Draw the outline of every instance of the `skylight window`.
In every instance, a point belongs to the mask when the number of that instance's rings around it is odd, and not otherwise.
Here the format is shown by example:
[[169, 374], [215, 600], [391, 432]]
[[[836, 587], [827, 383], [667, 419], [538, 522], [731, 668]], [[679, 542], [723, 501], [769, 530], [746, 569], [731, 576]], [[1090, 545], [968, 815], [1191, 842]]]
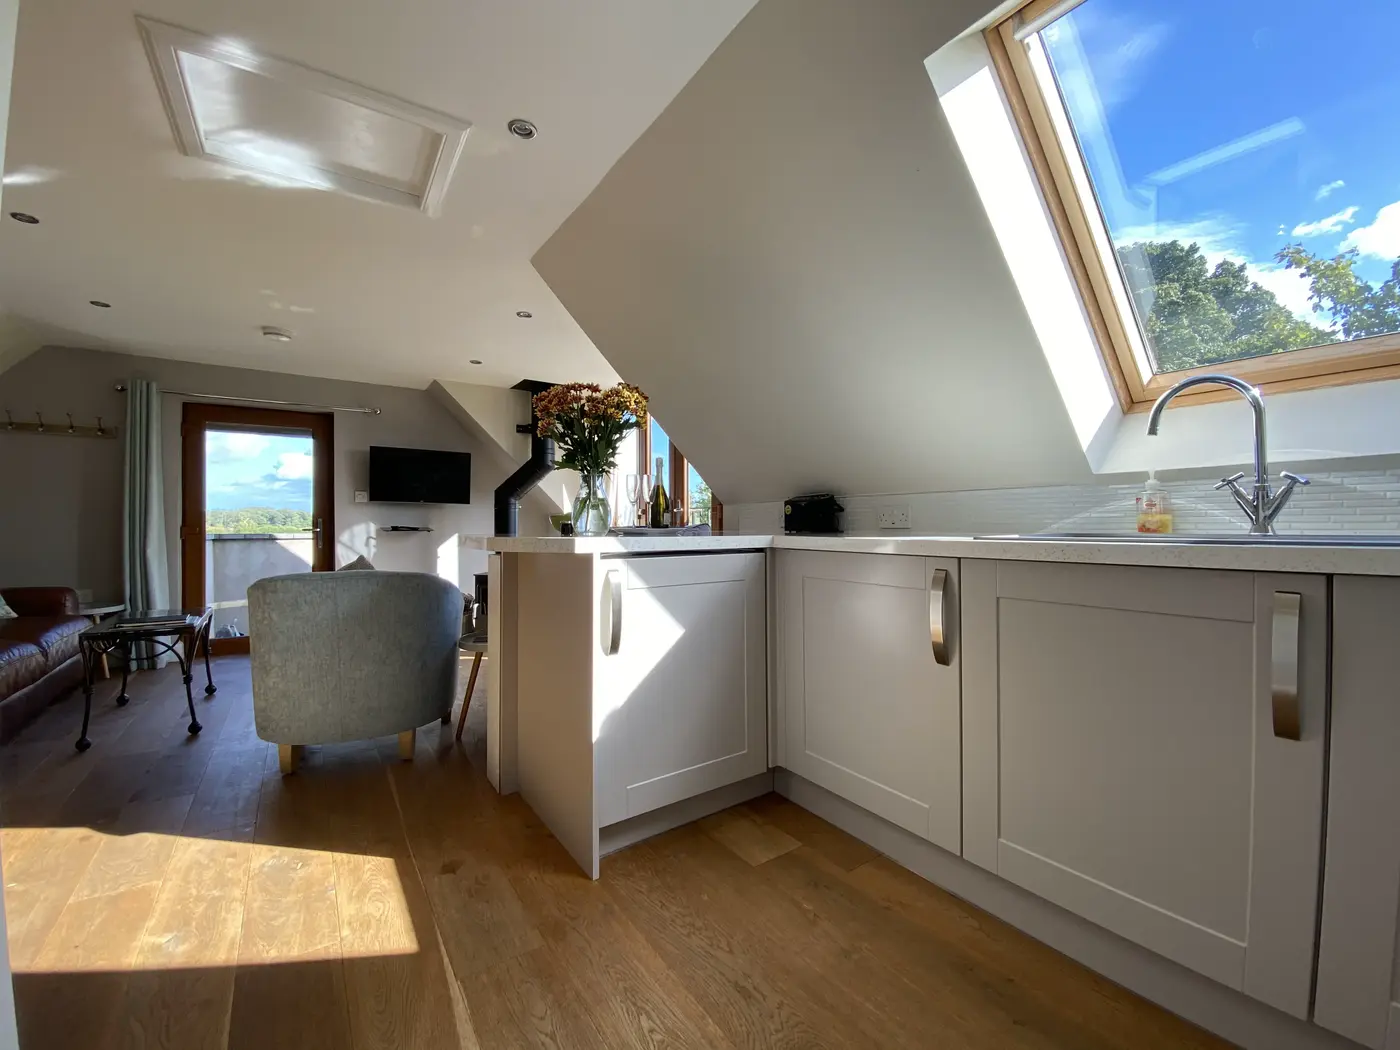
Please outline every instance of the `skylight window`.
[[322, 72], [258, 54], [235, 41], [207, 37], [163, 23], [138, 19], [180, 149], [187, 154], [237, 166], [276, 186], [308, 186], [437, 213], [471, 125]]
[[[988, 40], [1108, 365], [1128, 406], [1149, 401], [1185, 373], [1226, 370], [1259, 383], [1287, 383], [1285, 389], [1345, 379], [1392, 378], [1400, 371], [1400, 186], [1394, 176], [1400, 156], [1400, 75], [1381, 27], [1393, 12], [1390, 0], [1358, 0], [1342, 5], [1285, 5], [1259, 0], [1035, 0], [988, 33]], [[1307, 55], [1344, 54], [1347, 75], [1309, 74]]]

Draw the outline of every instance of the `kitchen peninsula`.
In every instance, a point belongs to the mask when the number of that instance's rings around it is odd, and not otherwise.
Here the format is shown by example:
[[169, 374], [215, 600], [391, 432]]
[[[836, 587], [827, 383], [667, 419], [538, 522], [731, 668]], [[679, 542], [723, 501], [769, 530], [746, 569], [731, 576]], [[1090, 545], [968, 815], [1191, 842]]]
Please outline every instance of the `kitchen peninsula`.
[[918, 872], [1172, 1009], [1228, 1032], [1273, 1032], [1285, 1014], [1380, 1047], [1392, 1010], [1400, 851], [1379, 845], [1369, 829], [1400, 817], [1400, 773], [1386, 755], [1400, 744], [1400, 659], [1383, 626], [1400, 620], [1400, 546], [1374, 540], [1239, 537], [1143, 542], [1134, 537], [720, 536], [484, 539], [492, 557], [488, 767], [498, 791], [518, 791], [593, 879], [606, 852], [774, 789]]

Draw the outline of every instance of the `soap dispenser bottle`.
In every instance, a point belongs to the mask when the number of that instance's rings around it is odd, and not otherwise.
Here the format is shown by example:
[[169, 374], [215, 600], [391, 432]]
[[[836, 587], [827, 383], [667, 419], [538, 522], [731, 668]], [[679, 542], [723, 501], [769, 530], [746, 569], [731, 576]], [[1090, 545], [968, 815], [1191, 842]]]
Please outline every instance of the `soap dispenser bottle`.
[[1137, 518], [1137, 529], [1138, 533], [1161, 534], [1170, 534], [1173, 530], [1173, 518], [1168, 495], [1159, 481], [1155, 477], [1155, 471], [1149, 471], [1149, 476], [1136, 500]]

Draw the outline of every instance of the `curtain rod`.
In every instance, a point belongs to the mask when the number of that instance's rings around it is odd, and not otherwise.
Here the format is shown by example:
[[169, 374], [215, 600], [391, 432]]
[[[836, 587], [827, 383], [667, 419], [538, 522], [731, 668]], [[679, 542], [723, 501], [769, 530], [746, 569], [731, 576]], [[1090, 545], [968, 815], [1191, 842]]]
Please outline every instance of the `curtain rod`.
[[[246, 403], [316, 409], [335, 412], [348, 412], [375, 415], [381, 414], [381, 409], [374, 407], [331, 406], [284, 400], [201, 393], [161, 388], [160, 393], [193, 398]], [[114, 388], [118, 392], [123, 392], [127, 389], [125, 384], [117, 383]]]

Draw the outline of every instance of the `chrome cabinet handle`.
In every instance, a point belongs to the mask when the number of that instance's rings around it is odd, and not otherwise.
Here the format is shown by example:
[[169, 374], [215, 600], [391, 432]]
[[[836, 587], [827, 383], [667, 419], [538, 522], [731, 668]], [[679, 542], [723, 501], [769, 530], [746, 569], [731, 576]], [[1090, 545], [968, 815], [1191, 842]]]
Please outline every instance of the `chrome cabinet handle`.
[[1273, 728], [1275, 737], [1297, 741], [1301, 739], [1301, 717], [1298, 669], [1301, 621], [1301, 595], [1293, 592], [1274, 592], [1271, 649], [1271, 683]]
[[950, 663], [947, 634], [947, 570], [939, 568], [933, 572], [929, 590], [929, 628], [931, 644], [935, 661], [939, 665], [947, 667]]
[[617, 570], [609, 570], [605, 576], [600, 605], [600, 646], [605, 657], [615, 655], [619, 650], [622, 622], [622, 598], [620, 574]]

